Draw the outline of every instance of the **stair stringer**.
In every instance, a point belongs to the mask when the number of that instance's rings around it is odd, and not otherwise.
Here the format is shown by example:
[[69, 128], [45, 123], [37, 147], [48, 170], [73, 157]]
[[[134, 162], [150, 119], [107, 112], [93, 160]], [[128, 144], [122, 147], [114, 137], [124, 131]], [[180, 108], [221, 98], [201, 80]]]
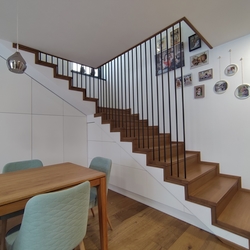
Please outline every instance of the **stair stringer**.
[[[27, 68], [25, 72], [30, 77], [62, 99], [69, 104], [81, 112], [86, 115], [93, 114], [95, 113], [95, 103], [88, 101], [84, 101], [82, 92], [76, 91], [69, 91], [69, 83], [67, 80], [59, 79], [54, 78], [54, 73], [52, 68], [42, 66], [34, 63], [35, 61], [35, 56], [33, 53], [22, 51], [21, 53], [23, 57], [27, 63]], [[12, 46], [12, 44], [6, 41], [0, 40], [0, 56], [6, 60], [6, 59], [16, 51]]]
[[[132, 142], [120, 142], [120, 132], [110, 132], [110, 124], [102, 124], [102, 118], [91, 116], [87, 116], [88, 126], [96, 126], [96, 131], [101, 130], [97, 133], [101, 140], [102, 148], [98, 150], [95, 143], [95, 153], [99, 151], [101, 155], [104, 154], [112, 159], [113, 163], [110, 180], [110, 189], [137, 200], [154, 208], [202, 229], [223, 239], [239, 246], [247, 250], [249, 246], [249, 241], [248, 239], [220, 228], [212, 225], [212, 217], [211, 208], [204, 206], [185, 200], [185, 186], [170, 183], [163, 180], [163, 169], [159, 168], [149, 167], [146, 164], [146, 154], [136, 153], [132, 152]], [[113, 153], [109, 155], [104, 150], [110, 146], [109, 142], [116, 145], [114, 147], [118, 148], [131, 158], [137, 164], [136, 168], [123, 166], [122, 161], [118, 162], [117, 158]], [[141, 172], [142, 180], [141, 184], [137, 172]], [[153, 191], [146, 187], [153, 187]], [[141, 185], [143, 185], [144, 189], [140, 189]], [[90, 161], [92, 157], [90, 156], [88, 160]], [[123, 183], [122, 179], [126, 180]], [[130, 177], [133, 176], [134, 180]], [[94, 150], [88, 150], [92, 152]]]

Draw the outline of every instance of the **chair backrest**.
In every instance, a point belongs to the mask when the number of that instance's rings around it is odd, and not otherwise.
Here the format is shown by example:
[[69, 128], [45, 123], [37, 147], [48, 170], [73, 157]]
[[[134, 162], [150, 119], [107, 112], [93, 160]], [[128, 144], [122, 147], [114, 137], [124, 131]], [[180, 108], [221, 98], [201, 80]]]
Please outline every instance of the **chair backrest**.
[[102, 157], [97, 157], [93, 158], [90, 164], [89, 168], [102, 172], [104, 172], [106, 175], [106, 188], [108, 191], [108, 185], [110, 177], [111, 168], [112, 164], [112, 161], [110, 159]]
[[15, 162], [11, 162], [6, 164], [3, 169], [2, 173], [4, 173], [16, 171], [27, 169], [41, 167], [43, 166], [43, 164], [40, 160], [36, 159], [34, 159], [32, 160], [21, 161]]
[[87, 181], [78, 185], [65, 190], [44, 194], [38, 195], [32, 198], [27, 202], [20, 230], [14, 243], [12, 250], [18, 250], [22, 249], [29, 250], [54, 250], [58, 249], [63, 250], [70, 250], [75, 248], [82, 241], [85, 236], [86, 232], [88, 217], [90, 190], [90, 185], [89, 181]]

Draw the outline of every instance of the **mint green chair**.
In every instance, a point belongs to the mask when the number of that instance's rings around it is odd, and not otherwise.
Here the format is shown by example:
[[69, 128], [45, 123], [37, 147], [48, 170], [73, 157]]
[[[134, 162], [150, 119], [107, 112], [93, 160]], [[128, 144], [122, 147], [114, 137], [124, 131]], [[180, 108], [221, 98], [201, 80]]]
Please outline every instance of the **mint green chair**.
[[[102, 172], [104, 172], [106, 175], [106, 193], [108, 193], [108, 187], [110, 176], [111, 169], [112, 165], [112, 161], [110, 159], [102, 157], [97, 157], [93, 158], [90, 164], [89, 168]], [[90, 196], [90, 202], [89, 207], [91, 210], [93, 217], [95, 216], [93, 208], [94, 207], [98, 205], [97, 188], [95, 187], [91, 187]], [[112, 230], [113, 230], [112, 226], [108, 217], [107, 215], [107, 217], [108, 223], [111, 229]]]
[[[5, 173], [23, 170], [33, 168], [42, 167], [43, 165], [43, 164], [40, 160], [36, 159], [32, 159], [34, 160], [29, 160], [14, 162], [7, 163], [4, 167], [2, 172], [3, 174]], [[0, 216], [2, 230], [1, 239], [1, 250], [5, 250], [4, 244], [7, 225], [7, 220], [9, 219], [20, 215], [23, 214], [24, 210], [20, 210], [16, 212], [15, 212], [2, 216]]]
[[86, 181], [73, 187], [63, 190], [35, 196], [28, 201], [25, 207], [23, 219], [21, 224], [11, 229], [6, 236], [6, 250], [70, 250], [74, 249], [80, 244], [80, 250], [85, 250], [83, 239], [85, 237], [87, 228], [89, 204], [90, 190], [90, 182]]

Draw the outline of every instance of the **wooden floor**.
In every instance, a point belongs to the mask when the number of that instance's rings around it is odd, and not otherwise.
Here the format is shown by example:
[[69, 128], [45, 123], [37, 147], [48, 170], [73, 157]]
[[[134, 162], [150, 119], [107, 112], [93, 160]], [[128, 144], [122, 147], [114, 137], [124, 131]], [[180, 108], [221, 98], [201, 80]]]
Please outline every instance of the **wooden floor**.
[[[108, 197], [108, 212], [114, 231], [108, 230], [109, 244], [109, 250], [190, 250], [217, 250], [236, 249], [222, 243], [217, 237], [177, 219], [156, 210], [117, 193], [109, 190]], [[89, 218], [87, 232], [86, 236], [84, 240], [86, 250], [100, 250], [99, 235], [98, 216], [97, 209], [95, 209], [96, 216], [94, 218], [89, 212]], [[8, 223], [8, 228], [20, 222], [21, 221], [21, 217], [10, 220]]]

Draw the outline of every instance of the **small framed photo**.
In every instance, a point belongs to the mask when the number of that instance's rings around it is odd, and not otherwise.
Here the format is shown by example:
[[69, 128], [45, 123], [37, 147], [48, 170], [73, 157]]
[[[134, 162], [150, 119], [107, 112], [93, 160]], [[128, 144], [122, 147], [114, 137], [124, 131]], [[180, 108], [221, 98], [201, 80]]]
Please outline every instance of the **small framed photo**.
[[209, 63], [209, 51], [204, 51], [204, 52], [194, 55], [190, 57], [190, 67], [191, 69], [205, 65]]
[[237, 73], [238, 69], [238, 66], [235, 64], [231, 64], [227, 66], [224, 71], [225, 75], [230, 76], [232, 76]]
[[245, 99], [249, 97], [250, 89], [250, 85], [248, 84], [241, 84], [243, 85], [239, 85], [236, 89], [235, 92], [235, 96], [239, 99]]
[[199, 35], [195, 34], [191, 36], [190, 35], [188, 39], [189, 43], [189, 50], [190, 52], [199, 48], [201, 48], [201, 39], [197, 36]]
[[203, 85], [197, 85], [199, 86], [195, 86], [194, 89], [194, 98], [204, 98], [205, 96], [205, 86]]
[[192, 85], [192, 74], [186, 74], [188, 75], [184, 75], [184, 85], [187, 86]]
[[175, 31], [171, 31], [170, 34], [170, 45], [172, 48], [174, 44], [175, 45], [179, 43], [180, 43], [180, 29], [178, 28], [176, 29], [173, 30]]
[[209, 70], [205, 70], [198, 73], [199, 77], [199, 81], [203, 81], [208, 80], [213, 78], [213, 69], [207, 69]]
[[227, 90], [228, 86], [228, 85], [227, 81], [223, 80], [221, 80], [217, 82], [216, 83], [214, 86], [214, 90], [217, 94], [221, 94], [225, 92]]
[[182, 81], [181, 77], [177, 77], [176, 80], [176, 87], [179, 88], [182, 86]]

